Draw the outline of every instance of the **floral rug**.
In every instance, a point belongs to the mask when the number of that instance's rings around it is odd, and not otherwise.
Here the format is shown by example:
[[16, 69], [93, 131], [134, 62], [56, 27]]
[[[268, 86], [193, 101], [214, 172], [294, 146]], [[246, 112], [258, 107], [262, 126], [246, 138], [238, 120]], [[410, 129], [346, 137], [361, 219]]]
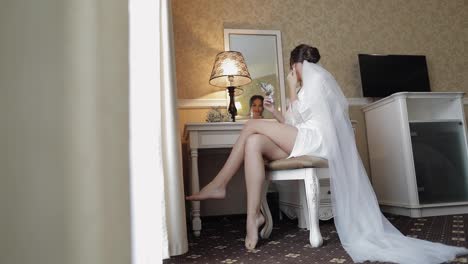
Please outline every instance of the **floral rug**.
[[[276, 222], [270, 238], [265, 240], [260, 240], [255, 250], [246, 250], [244, 246], [245, 226], [244, 216], [228, 216], [222, 217], [203, 218], [203, 227], [200, 237], [194, 237], [190, 232], [189, 237], [189, 252], [183, 255], [173, 257], [164, 261], [165, 264], [180, 263], [222, 263], [226, 264], [255, 263], [339, 263], [353, 263], [342, 247], [332, 221], [321, 222], [320, 226], [325, 245], [319, 248], [311, 248], [308, 242], [308, 230], [297, 228], [297, 221], [286, 219]], [[385, 215], [404, 235], [451, 245], [467, 247], [466, 235], [468, 223], [468, 215], [455, 215], [420, 218], [416, 219], [397, 215]], [[468, 263], [468, 255], [455, 259], [452, 263]]]

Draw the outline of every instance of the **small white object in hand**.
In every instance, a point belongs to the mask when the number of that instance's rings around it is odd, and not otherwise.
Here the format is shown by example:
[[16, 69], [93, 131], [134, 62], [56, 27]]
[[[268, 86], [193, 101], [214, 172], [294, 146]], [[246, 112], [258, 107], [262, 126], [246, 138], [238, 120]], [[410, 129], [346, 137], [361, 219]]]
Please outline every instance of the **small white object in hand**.
[[274, 88], [271, 84], [263, 82], [260, 82], [260, 86], [263, 92], [264, 92], [266, 96], [265, 100], [266, 98], [270, 103], [274, 103], [273, 97], [274, 93]]

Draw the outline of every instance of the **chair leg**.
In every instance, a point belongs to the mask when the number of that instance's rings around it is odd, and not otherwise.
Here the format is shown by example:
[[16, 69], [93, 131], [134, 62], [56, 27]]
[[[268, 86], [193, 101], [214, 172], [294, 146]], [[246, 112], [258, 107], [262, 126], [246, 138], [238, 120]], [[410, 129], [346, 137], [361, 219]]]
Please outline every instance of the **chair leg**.
[[297, 182], [299, 197], [299, 202], [301, 207], [298, 211], [297, 209], [298, 227], [300, 228], [304, 228], [309, 230], [309, 216], [307, 204], [307, 198], [305, 190], [305, 181], [298, 180]]
[[319, 247], [323, 244], [323, 240], [320, 232], [319, 225], [319, 193], [320, 187], [319, 189], [319, 184], [316, 172], [314, 169], [310, 169], [304, 181], [307, 199], [307, 203], [309, 216], [309, 227], [310, 231], [309, 236], [310, 243], [312, 247]]
[[273, 227], [273, 221], [269, 207], [267, 201], [267, 195], [269, 183], [269, 180], [266, 180], [263, 187], [262, 194], [261, 208], [261, 212], [265, 218], [265, 223], [260, 233], [260, 237], [264, 239], [268, 238], [271, 234]]

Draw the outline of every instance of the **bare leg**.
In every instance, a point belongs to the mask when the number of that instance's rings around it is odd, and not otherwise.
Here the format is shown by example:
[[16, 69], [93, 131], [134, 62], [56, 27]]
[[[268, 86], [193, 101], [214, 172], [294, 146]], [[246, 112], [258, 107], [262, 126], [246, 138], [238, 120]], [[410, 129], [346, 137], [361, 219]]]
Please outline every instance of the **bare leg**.
[[277, 145], [286, 152], [291, 153], [297, 133], [297, 129], [292, 126], [275, 122], [263, 120], [250, 120], [247, 121], [228, 158], [223, 167], [214, 179], [198, 193], [187, 197], [186, 200], [224, 199], [225, 195], [225, 190], [227, 185], [232, 177], [237, 171], [244, 160], [245, 143], [248, 137], [253, 134], [261, 134], [269, 138]]
[[258, 240], [258, 228], [266, 221], [260, 211], [260, 207], [262, 190], [265, 179], [265, 173], [263, 156], [270, 160], [276, 160], [288, 157], [288, 153], [282, 149], [266, 136], [259, 134], [252, 134], [247, 140], [245, 148], [245, 177], [247, 192], [247, 213], [245, 247], [248, 249], [254, 249]]

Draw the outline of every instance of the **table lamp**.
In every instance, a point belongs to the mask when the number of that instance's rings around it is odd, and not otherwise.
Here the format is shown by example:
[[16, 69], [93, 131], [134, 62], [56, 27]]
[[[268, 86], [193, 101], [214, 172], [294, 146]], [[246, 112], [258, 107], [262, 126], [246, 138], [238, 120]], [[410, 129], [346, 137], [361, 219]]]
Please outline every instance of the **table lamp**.
[[225, 51], [217, 54], [214, 64], [209, 82], [212, 85], [225, 88], [227, 87], [230, 99], [228, 110], [231, 116], [233, 122], [235, 122], [235, 116], [237, 115], [237, 111], [234, 100], [234, 94], [235, 88], [240, 86], [245, 85], [251, 82], [251, 78], [246, 65], [244, 58], [240, 52], [234, 51]]

